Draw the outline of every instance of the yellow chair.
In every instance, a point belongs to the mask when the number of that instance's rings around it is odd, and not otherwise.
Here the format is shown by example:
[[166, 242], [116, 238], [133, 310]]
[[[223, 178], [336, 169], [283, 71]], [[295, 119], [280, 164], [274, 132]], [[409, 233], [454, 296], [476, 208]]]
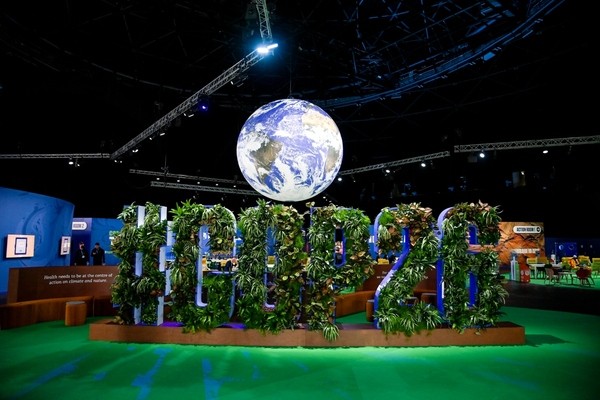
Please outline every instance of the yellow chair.
[[563, 268], [569, 268], [571, 266], [570, 262], [572, 258], [573, 257], [562, 257], [561, 260], [561, 264]]
[[589, 266], [591, 265], [591, 261], [589, 256], [581, 255], [582, 256], [578, 256], [578, 257], [580, 264], [584, 265]]
[[538, 263], [538, 258], [536, 257], [530, 257], [526, 259], [527, 266], [528, 265], [534, 264]]
[[592, 269], [592, 273], [595, 275], [599, 275], [600, 273], [600, 258], [592, 258], [591, 267]]
[[591, 261], [589, 256], [582, 255], [577, 257], [578, 262], [577, 264], [573, 258], [574, 257], [562, 257], [561, 262], [564, 268], [565, 267], [569, 267], [569, 265], [572, 269], [576, 269], [580, 266], [589, 266], [591, 265]]

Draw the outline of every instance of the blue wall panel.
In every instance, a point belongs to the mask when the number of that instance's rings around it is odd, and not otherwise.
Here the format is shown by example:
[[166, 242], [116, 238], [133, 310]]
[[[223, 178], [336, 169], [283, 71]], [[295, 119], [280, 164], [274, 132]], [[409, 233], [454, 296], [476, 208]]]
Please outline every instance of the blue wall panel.
[[[71, 228], [74, 212], [74, 205], [66, 201], [59, 199], [34, 193], [0, 187], [0, 293], [6, 293], [8, 285], [8, 272], [10, 267], [48, 266], [69, 266], [69, 255], [60, 255], [61, 236], [71, 236]], [[16, 258], [6, 258], [6, 239], [8, 234], [35, 235], [34, 257]]]

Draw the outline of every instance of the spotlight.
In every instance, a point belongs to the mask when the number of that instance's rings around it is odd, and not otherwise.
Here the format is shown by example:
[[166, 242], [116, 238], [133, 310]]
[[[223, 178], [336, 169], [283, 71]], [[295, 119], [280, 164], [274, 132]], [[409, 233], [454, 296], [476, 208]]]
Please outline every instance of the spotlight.
[[479, 154], [479, 157], [483, 159], [484, 158], [486, 157], [485, 153], [482, 149]]
[[209, 101], [207, 97], [204, 96], [199, 98], [197, 108], [200, 112], [207, 112], [209, 109]]
[[266, 55], [267, 54], [272, 50], [278, 47], [278, 44], [276, 43], [272, 43], [263, 45], [257, 47], [256, 51], [260, 54]]

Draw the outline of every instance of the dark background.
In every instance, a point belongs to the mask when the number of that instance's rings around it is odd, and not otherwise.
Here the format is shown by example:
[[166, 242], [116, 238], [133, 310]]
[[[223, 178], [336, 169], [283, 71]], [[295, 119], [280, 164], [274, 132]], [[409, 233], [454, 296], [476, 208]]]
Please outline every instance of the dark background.
[[[251, 52], [261, 40], [256, 8], [248, 1], [32, 1], [4, 2], [0, 7], [0, 155], [24, 158], [0, 158], [0, 186], [60, 197], [75, 204], [75, 217], [116, 218], [124, 205], [151, 202], [172, 207], [188, 198], [207, 205], [220, 203], [235, 212], [256, 204], [257, 196], [217, 191], [224, 188], [250, 190], [240, 173], [235, 154], [238, 133], [246, 119], [261, 105], [280, 98], [301, 98], [319, 105], [336, 121], [344, 141], [343, 182], [334, 182], [314, 203], [361, 208], [373, 220], [382, 207], [417, 201], [438, 213], [455, 203], [481, 201], [500, 207], [503, 220], [544, 222], [547, 236], [598, 236], [599, 214], [597, 101], [598, 75], [592, 60], [599, 47], [593, 37], [592, 13], [572, 1], [445, 1], [424, 5], [413, 2], [266, 1], [272, 35], [279, 48], [245, 72], [242, 85], [226, 84], [209, 94], [210, 111], [190, 118], [182, 116], [171, 122], [165, 136], [142, 142], [138, 153], [125, 152], [118, 163], [108, 157]], [[131, 169], [198, 177], [180, 183], [214, 186], [212, 179], [228, 180], [213, 191], [157, 188], [149, 184], [155, 177], [131, 173]], [[479, 160], [474, 153], [455, 152], [455, 145], [506, 143], [508, 148], [489, 152], [486, 160]], [[537, 141], [579, 137], [596, 139], [582, 143], [549, 147], [550, 152], [543, 155]], [[398, 165], [393, 162], [445, 151], [451, 155], [429, 161], [424, 169], [416, 162]], [[77, 158], [78, 167], [67, 165], [68, 154], [106, 154], [104, 159]], [[410, 77], [432, 77], [410, 87], [405, 84]], [[458, 56], [471, 55], [468, 62], [460, 62]], [[293, 204], [304, 212], [305, 203]], [[353, 175], [344, 172], [363, 168]], [[165, 175], [162, 181], [177, 182]], [[391, 164], [389, 175], [382, 170]]]

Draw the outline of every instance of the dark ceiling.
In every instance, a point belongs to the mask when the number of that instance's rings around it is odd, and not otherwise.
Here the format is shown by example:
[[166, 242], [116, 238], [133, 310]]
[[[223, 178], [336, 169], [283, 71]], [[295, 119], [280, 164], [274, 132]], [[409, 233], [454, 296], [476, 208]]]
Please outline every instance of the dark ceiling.
[[[254, 204], [258, 196], [239, 194], [227, 189], [250, 190], [239, 171], [235, 148], [239, 131], [253, 110], [273, 100], [292, 97], [307, 100], [323, 108], [337, 123], [344, 140], [343, 183], [334, 182], [324, 194], [337, 205], [363, 208], [372, 219], [382, 207], [415, 201], [439, 211], [459, 201], [484, 201], [504, 209], [505, 218], [550, 221], [550, 215], [577, 204], [555, 200], [568, 190], [598, 202], [597, 165], [598, 142], [554, 147], [543, 157], [539, 147], [517, 145], [522, 141], [598, 136], [595, 111], [598, 77], [591, 58], [598, 48], [592, 34], [591, 12], [573, 2], [554, 0], [525, 1], [511, 0], [458, 1], [259, 1], [268, 11], [268, 28], [278, 48], [234, 78], [242, 82], [219, 81], [226, 71], [246, 58], [263, 39], [271, 41], [255, 2], [214, 0], [191, 1], [141, 0], [34, 1], [20, 0], [0, 5], [0, 115], [3, 134], [0, 148], [2, 172], [1, 186], [46, 194], [74, 202], [76, 216], [115, 218], [125, 204], [152, 202], [170, 206], [191, 198], [203, 204], [221, 203], [235, 211]], [[166, 136], [141, 141], [138, 154], [128, 150], [115, 161], [110, 157], [192, 96], [209, 88], [210, 111], [190, 118], [180, 115], [170, 120]], [[155, 177], [134, 173], [130, 170], [200, 177], [179, 183], [209, 185], [222, 180], [216, 192], [150, 186]], [[477, 161], [474, 153], [456, 152], [456, 145], [511, 142], [518, 148], [490, 152], [487, 159]], [[79, 168], [66, 165], [67, 157], [52, 158], [59, 154], [103, 154], [104, 159], [79, 158]], [[448, 157], [430, 159], [424, 169], [416, 162], [401, 162], [448, 151]], [[541, 199], [554, 199], [537, 208]], [[161, 181], [178, 183], [165, 175]], [[23, 160], [9, 157], [21, 153]], [[527, 178], [517, 178], [522, 170]]]

